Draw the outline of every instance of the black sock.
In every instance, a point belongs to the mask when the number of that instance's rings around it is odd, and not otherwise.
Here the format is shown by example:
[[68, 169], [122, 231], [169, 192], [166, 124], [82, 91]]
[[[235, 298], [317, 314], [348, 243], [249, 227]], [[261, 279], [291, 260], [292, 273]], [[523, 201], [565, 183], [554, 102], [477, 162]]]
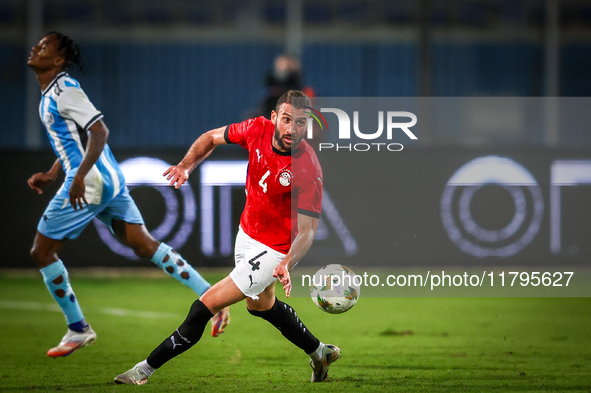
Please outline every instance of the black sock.
[[200, 301], [196, 300], [193, 304], [185, 320], [171, 336], [166, 339], [151, 353], [147, 359], [148, 364], [154, 368], [158, 368], [171, 359], [179, 355], [187, 350], [197, 343], [201, 337], [207, 323], [213, 316], [207, 307]]
[[305, 326], [300, 320], [293, 309], [287, 304], [275, 299], [275, 303], [271, 309], [266, 311], [260, 311], [248, 310], [252, 315], [260, 317], [268, 321], [274, 326], [291, 342], [301, 349], [307, 354], [314, 352], [318, 347], [320, 342]]

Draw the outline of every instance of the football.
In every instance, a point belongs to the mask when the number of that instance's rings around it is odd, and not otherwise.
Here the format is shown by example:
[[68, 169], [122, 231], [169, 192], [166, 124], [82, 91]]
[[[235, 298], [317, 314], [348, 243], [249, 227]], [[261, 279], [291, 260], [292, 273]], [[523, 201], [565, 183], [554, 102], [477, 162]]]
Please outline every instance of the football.
[[355, 305], [360, 295], [361, 277], [355, 275], [352, 270], [342, 265], [336, 264], [330, 264], [319, 269], [313, 276], [310, 295], [313, 301], [321, 310], [333, 314], [338, 314], [346, 312]]

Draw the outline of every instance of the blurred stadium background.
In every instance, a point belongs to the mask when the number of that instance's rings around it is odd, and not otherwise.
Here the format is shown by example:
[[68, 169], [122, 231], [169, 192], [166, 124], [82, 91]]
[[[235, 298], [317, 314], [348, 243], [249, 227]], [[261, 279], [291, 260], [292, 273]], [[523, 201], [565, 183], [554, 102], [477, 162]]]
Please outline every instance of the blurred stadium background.
[[[491, 263], [526, 264], [585, 264], [591, 254], [589, 243], [590, 191], [587, 182], [563, 195], [562, 228], [564, 247], [550, 249], [550, 212], [551, 166], [564, 159], [583, 161], [583, 176], [591, 177], [591, 133], [578, 116], [591, 91], [591, 2], [582, 0], [431, 0], [409, 1], [367, 0], [210, 1], [172, 0], [3, 0], [0, 4], [0, 82], [2, 130], [0, 134], [1, 166], [5, 202], [2, 211], [2, 242], [9, 245], [0, 267], [32, 267], [27, 256], [38, 219], [58, 184], [40, 197], [27, 188], [26, 179], [35, 172], [48, 169], [54, 158], [38, 117], [39, 88], [33, 73], [25, 66], [30, 49], [46, 31], [58, 30], [70, 36], [81, 46], [86, 72], [73, 72], [97, 108], [103, 112], [111, 134], [108, 141], [120, 162], [141, 156], [176, 163], [199, 134], [215, 127], [240, 121], [266, 97], [265, 77], [277, 55], [288, 52], [300, 58], [304, 85], [312, 88], [318, 97], [581, 97], [573, 102], [575, 113], [569, 113], [570, 101], [562, 101], [552, 117], [508, 130], [504, 121], [494, 127], [494, 119], [510, 116], [527, 117], [509, 103], [486, 113], [493, 121], [490, 127], [424, 129], [418, 141], [395, 159], [392, 181], [401, 185], [395, 203], [399, 211], [390, 233], [399, 254], [383, 257], [400, 264], [471, 264], [480, 257], [462, 251], [451, 241], [442, 224], [440, 205], [446, 182], [459, 167], [475, 158], [492, 154], [509, 157], [525, 166], [539, 183], [545, 207], [539, 230], [532, 242], [510, 258], [492, 258]], [[132, 191], [151, 229], [160, 228], [163, 240], [178, 239], [182, 253], [196, 265], [231, 265], [231, 246], [244, 195], [238, 186], [213, 187], [202, 173], [194, 175], [191, 196], [154, 187], [137, 187]], [[368, 223], [357, 218], [355, 190], [336, 184], [327, 187], [336, 212], [347, 226], [339, 229], [337, 220], [324, 217], [324, 243], [319, 241], [311, 257], [314, 262], [343, 258], [357, 258], [372, 241], [363, 237]], [[139, 263], [108, 249], [91, 224], [79, 241], [67, 244], [61, 256], [68, 266], [121, 266]], [[510, 221], [514, 210], [512, 198], [496, 193], [480, 199], [482, 213], [475, 213], [479, 225], [500, 229]], [[242, 149], [228, 148], [211, 157], [215, 160], [244, 160]], [[377, 225], [385, 224], [380, 205], [367, 212]], [[578, 126], [555, 126], [571, 118]], [[204, 205], [205, 196], [213, 196], [216, 202]], [[488, 209], [493, 201], [502, 205]]]

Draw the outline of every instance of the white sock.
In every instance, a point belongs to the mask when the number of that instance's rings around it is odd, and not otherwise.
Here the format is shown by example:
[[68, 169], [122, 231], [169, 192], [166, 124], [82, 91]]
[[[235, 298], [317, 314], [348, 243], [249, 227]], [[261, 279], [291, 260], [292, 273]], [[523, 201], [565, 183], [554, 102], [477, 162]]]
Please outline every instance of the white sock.
[[319, 345], [319, 346], [315, 351], [310, 354], [309, 353], [310, 358], [314, 361], [321, 361], [323, 356], [323, 350], [325, 346], [321, 341]]
[[139, 368], [149, 377], [153, 374], [156, 369], [150, 366], [147, 362], [147, 360], [145, 360], [141, 362], [135, 365]]

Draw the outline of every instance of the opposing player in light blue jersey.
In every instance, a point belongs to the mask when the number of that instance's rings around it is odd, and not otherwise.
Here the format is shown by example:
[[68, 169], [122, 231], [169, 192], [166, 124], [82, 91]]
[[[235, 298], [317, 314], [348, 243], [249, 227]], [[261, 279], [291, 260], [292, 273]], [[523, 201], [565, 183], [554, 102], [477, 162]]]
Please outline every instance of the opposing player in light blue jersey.
[[[27, 64], [36, 74], [42, 91], [40, 115], [54, 150], [58, 158], [49, 171], [35, 174], [28, 181], [29, 187], [41, 194], [42, 189], [55, 181], [61, 168], [65, 173], [65, 181], [49, 204], [40, 220], [31, 253], [33, 259], [39, 267], [48, 289], [63, 311], [68, 324], [68, 331], [57, 347], [50, 349], [47, 354], [51, 357], [67, 356], [77, 349], [95, 341], [97, 335], [85, 319], [70, 283], [67, 270], [57, 254], [67, 239], [76, 239], [95, 216], [109, 226], [122, 242], [132, 248], [138, 257], [149, 258], [169, 274], [201, 295], [211, 286], [194, 268], [169, 246], [156, 240], [148, 233], [141, 215], [126, 186], [123, 174], [109, 147], [106, 143], [109, 132], [102, 119], [103, 115], [95, 108], [81, 88], [79, 82], [67, 74], [66, 70], [74, 65], [82, 69], [79, 47], [69, 38], [58, 32], [51, 32], [44, 36], [32, 50]], [[222, 333], [229, 320], [229, 314], [227, 308], [216, 314], [216, 319], [212, 321], [212, 333], [214, 337]], [[81, 140], [88, 139], [85, 146]]]

